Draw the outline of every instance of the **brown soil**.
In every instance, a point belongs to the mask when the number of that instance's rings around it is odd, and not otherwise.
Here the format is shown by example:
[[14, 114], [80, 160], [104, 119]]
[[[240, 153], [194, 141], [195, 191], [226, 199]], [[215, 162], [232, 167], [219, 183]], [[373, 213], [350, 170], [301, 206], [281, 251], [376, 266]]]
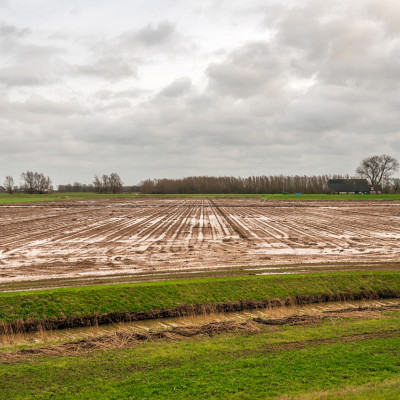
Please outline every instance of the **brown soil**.
[[288, 317], [284, 318], [270, 319], [254, 318], [253, 321], [261, 324], [268, 325], [303, 325], [316, 323], [328, 318], [330, 318], [326, 316], [318, 315], [295, 315]]
[[303, 265], [320, 265], [324, 263], [397, 263], [400, 258], [398, 242], [400, 235], [400, 207], [397, 202], [381, 201], [299, 201], [244, 199], [150, 199], [68, 201], [51, 203], [0, 206], [0, 283], [6, 283], [61, 278], [83, 280], [98, 277], [121, 277], [150, 275], [204, 273], [241, 265], [252, 266], [261, 273], [276, 273], [280, 270], [262, 270], [262, 266], [296, 265], [300, 273]]
[[381, 307], [366, 307], [357, 309], [351, 308], [334, 311], [325, 311], [323, 315], [319, 314], [307, 315], [293, 315], [288, 317], [271, 319], [253, 318], [253, 321], [260, 324], [276, 326], [281, 325], [289, 325], [293, 326], [298, 325], [306, 325], [318, 323], [327, 319], [348, 317], [346, 318], [363, 319], [367, 318], [372, 319], [379, 318], [383, 318], [382, 314], [377, 311], [389, 310], [399, 310], [400, 306], [396, 305], [389, 308]]

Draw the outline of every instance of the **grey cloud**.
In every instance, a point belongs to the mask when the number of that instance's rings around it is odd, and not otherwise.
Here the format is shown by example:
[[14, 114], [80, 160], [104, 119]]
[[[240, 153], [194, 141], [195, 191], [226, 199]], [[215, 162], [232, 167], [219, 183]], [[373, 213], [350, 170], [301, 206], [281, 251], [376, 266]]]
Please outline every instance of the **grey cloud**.
[[[339, 85], [357, 87], [367, 85], [386, 87], [390, 87], [393, 81], [399, 79], [399, 44], [400, 36], [393, 33], [389, 35], [382, 24], [377, 22], [377, 17], [368, 12], [371, 7], [385, 9], [375, 1], [366, 2], [362, 1], [355, 1], [351, 3], [340, 1], [334, 2], [330, 1], [324, 2], [306, 1], [299, 5], [289, 9], [282, 19], [277, 32], [276, 43], [280, 51], [291, 53], [293, 60], [292, 64], [294, 73], [305, 76], [318, 74], [318, 80]], [[385, 1], [386, 7], [389, 3]]]
[[55, 82], [68, 71], [69, 67], [62, 57], [66, 50], [56, 46], [35, 44], [30, 37], [24, 38], [31, 32], [26, 29], [22, 29], [8, 25], [3, 25], [3, 29], [7, 34], [3, 35], [0, 34], [0, 47], [3, 57], [0, 61], [0, 86], [8, 87], [29, 86], [43, 85], [47, 83]]
[[186, 77], [184, 77], [176, 80], [162, 90], [160, 93], [162, 96], [171, 97], [177, 97], [190, 91], [191, 87], [192, 87], [192, 83], [190, 79]]
[[0, 98], [0, 123], [2, 119], [5, 127], [17, 127], [22, 132], [35, 130], [45, 132], [48, 128], [50, 133], [53, 130], [55, 125], [57, 125], [57, 130], [51, 134], [62, 131], [61, 125], [66, 124], [66, 118], [77, 116], [86, 116], [91, 113], [90, 109], [80, 103], [75, 99], [64, 100], [60, 101], [54, 101], [39, 95], [31, 95], [24, 101], [10, 101], [6, 98]]
[[135, 65], [133, 65], [120, 57], [114, 56], [107, 56], [98, 59], [94, 62], [83, 65], [77, 67], [78, 72], [84, 75], [93, 76], [112, 80], [132, 77], [136, 77], [137, 73], [136, 71], [137, 69]]
[[[0, 79], [18, 79], [33, 77], [42, 85], [65, 78], [79, 95], [65, 91], [63, 96], [54, 91], [52, 96], [38, 96], [31, 93], [25, 101], [11, 101], [0, 95], [1, 150], [5, 164], [32, 169], [44, 158], [59, 176], [66, 176], [65, 166], [72, 166], [67, 172], [76, 174], [70, 179], [89, 179], [100, 170], [118, 170], [126, 182], [136, 182], [146, 177], [179, 176], [187, 174], [227, 174], [239, 175], [273, 173], [302, 173], [353, 172], [359, 159], [374, 152], [387, 152], [399, 157], [400, 127], [399, 106], [400, 40], [396, 26], [396, 8], [390, 1], [355, 0], [350, 3], [342, 0], [311, 1], [303, 0], [268, 8], [268, 34], [261, 32], [251, 40], [241, 41], [231, 50], [224, 49], [217, 54], [210, 45], [208, 61], [197, 59], [198, 53], [190, 54], [168, 85], [149, 89], [140, 82], [118, 82], [147, 68], [148, 64], [156, 62], [171, 75], [176, 65], [171, 61], [182, 38], [172, 23], [162, 23], [131, 31], [93, 46], [78, 43], [88, 55], [87, 63], [70, 69], [62, 60], [63, 54], [54, 49], [42, 49], [41, 55], [35, 58], [36, 49], [25, 50], [20, 37], [7, 38], [19, 42], [19, 50], [12, 54], [14, 63], [0, 69]], [[205, 64], [203, 74], [191, 75], [190, 67]], [[76, 88], [87, 75], [91, 77], [88, 87]], [[254, 18], [254, 24], [267, 19], [258, 13]], [[14, 162], [17, 153], [25, 160], [23, 164]], [[28, 69], [24, 70], [22, 60], [30, 60]], [[27, 91], [19, 95], [25, 98]]]
[[27, 99], [23, 105], [26, 111], [36, 114], [48, 114], [62, 116], [64, 117], [79, 114], [87, 114], [88, 112], [87, 108], [83, 106], [76, 100], [62, 101], [55, 102], [47, 99], [42, 96], [36, 95], [32, 95]]
[[126, 109], [131, 107], [132, 106], [131, 102], [125, 99], [121, 99], [119, 100], [111, 101], [111, 102], [97, 106], [96, 109], [98, 111], [105, 112], [114, 111], [118, 109]]
[[135, 30], [125, 33], [120, 36], [120, 43], [128, 45], [136, 45], [140, 44], [146, 46], [154, 46], [162, 44], [169, 40], [175, 32], [175, 28], [173, 24], [167, 21], [161, 21], [155, 26], [152, 24], [147, 25], [146, 27], [139, 30]]
[[45, 82], [49, 80], [40, 73], [37, 73], [32, 70], [30, 71], [26, 69], [26, 67], [19, 65], [20, 66], [15, 66], [0, 68], [0, 86], [7, 86], [11, 87], [16, 86], [33, 86], [45, 83]]
[[[320, 7], [311, 1], [297, 3], [294, 7], [286, 10], [277, 28], [277, 33], [276, 38], [278, 43], [296, 48], [302, 52], [306, 52], [308, 57], [312, 59], [320, 56], [329, 49], [329, 40], [331, 37], [324, 27], [323, 17], [330, 14], [328, 11], [329, 7]], [[330, 0], [326, 0], [327, 4], [332, 4]], [[323, 15], [318, 14], [321, 10]], [[329, 19], [328, 24], [330, 25]]]
[[397, 35], [400, 31], [400, 4], [398, 1], [388, 0], [371, 0], [368, 2], [368, 6], [367, 10], [369, 18], [370, 18], [384, 24], [385, 28], [390, 35]]
[[69, 71], [69, 67], [65, 62], [57, 58], [55, 58], [51, 57], [41, 57], [29, 59], [30, 58], [20, 58], [9, 65], [10, 66], [0, 67], [0, 86], [12, 87], [19, 86], [34, 86], [48, 84], [56, 82]]
[[[5, 23], [0, 23], [0, 39], [4, 39], [6, 37], [22, 37], [27, 36], [27, 35], [32, 32], [30, 30], [26, 28], [21, 28], [23, 29], [16, 27], [16, 26]], [[0, 0], [0, 4], [1, 6], [1, 2]]]
[[[174, 53], [183, 51], [185, 47], [181, 37], [176, 30], [174, 25], [167, 21], [161, 21], [156, 25], [150, 24], [141, 29], [136, 29], [125, 32], [113, 38], [98, 40], [90, 46], [89, 56], [88, 60], [85, 64], [76, 66], [76, 71], [81, 74], [106, 79], [112, 81], [121, 80], [138, 76], [138, 70], [141, 65], [151, 62], [154, 62], [153, 58], [159, 58], [161, 53], [169, 56]], [[86, 46], [88, 39], [86, 38], [80, 41]]]
[[284, 75], [281, 65], [276, 54], [270, 50], [269, 44], [265, 42], [254, 42], [246, 45], [240, 48], [229, 55], [225, 61], [211, 64], [207, 69], [207, 73], [210, 78], [211, 87], [221, 93], [235, 96], [245, 98], [260, 94], [268, 91], [272, 92], [282, 87]]
[[99, 101], [104, 102], [119, 100], [129, 101], [130, 100], [137, 100], [150, 93], [150, 91], [137, 88], [130, 88], [132, 89], [120, 90], [114, 90], [106, 89], [95, 92], [91, 97], [95, 99], [95, 101]]

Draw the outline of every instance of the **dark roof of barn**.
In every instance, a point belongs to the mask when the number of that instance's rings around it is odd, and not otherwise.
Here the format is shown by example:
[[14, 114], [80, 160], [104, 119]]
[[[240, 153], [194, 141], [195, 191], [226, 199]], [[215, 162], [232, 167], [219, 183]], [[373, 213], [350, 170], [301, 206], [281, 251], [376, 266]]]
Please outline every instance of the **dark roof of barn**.
[[328, 190], [334, 192], [368, 192], [371, 190], [371, 186], [366, 179], [332, 179], [328, 181]]

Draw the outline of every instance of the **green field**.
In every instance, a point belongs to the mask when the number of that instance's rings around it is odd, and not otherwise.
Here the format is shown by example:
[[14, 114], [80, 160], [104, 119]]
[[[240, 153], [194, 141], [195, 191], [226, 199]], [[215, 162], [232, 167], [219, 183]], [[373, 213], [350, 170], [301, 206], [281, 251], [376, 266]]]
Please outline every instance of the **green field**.
[[292, 199], [315, 200], [400, 200], [400, 194], [389, 194], [367, 195], [362, 195], [330, 194], [266, 194], [261, 196], [262, 199]]
[[139, 197], [137, 193], [108, 194], [100, 194], [88, 192], [76, 193], [60, 193], [56, 192], [49, 194], [36, 194], [16, 193], [11, 195], [4, 193], [0, 193], [0, 204], [28, 203], [50, 201], [69, 201], [74, 200], [97, 199], [127, 198], [134, 198]]
[[30, 194], [20, 193], [12, 194], [0, 193], [0, 204], [32, 203], [33, 202], [77, 200], [94, 199], [125, 199], [142, 197], [147, 198], [237, 198], [257, 198], [271, 200], [290, 200], [294, 199], [311, 200], [396, 200], [400, 200], [400, 194], [364, 195], [338, 195], [316, 194], [303, 194], [299, 195], [293, 194], [207, 194], [146, 194], [132, 193], [110, 194], [84, 193], [56, 193], [47, 194]]

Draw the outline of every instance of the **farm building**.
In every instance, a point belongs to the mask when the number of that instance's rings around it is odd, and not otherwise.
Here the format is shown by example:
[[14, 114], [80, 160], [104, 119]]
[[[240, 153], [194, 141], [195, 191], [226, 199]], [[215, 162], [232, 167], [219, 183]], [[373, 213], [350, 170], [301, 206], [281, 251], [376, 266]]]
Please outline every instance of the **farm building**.
[[376, 193], [382, 190], [379, 188], [375, 188], [370, 185], [366, 179], [332, 179], [328, 181], [328, 193], [345, 194], [371, 194]]
[[2, 186], [0, 186], [0, 193], [3, 192], [5, 193], [6, 191], [6, 189]]

